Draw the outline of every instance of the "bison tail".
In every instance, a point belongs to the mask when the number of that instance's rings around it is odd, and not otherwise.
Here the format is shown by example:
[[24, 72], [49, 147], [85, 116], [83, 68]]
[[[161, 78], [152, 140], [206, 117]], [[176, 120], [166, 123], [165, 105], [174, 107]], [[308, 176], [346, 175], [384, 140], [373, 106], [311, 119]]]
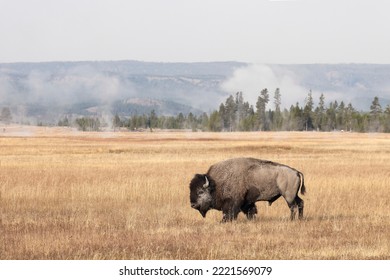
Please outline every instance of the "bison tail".
[[302, 195], [304, 195], [306, 193], [306, 189], [304, 183], [304, 177], [302, 173], [300, 172], [298, 172], [298, 174], [300, 178], [300, 190]]

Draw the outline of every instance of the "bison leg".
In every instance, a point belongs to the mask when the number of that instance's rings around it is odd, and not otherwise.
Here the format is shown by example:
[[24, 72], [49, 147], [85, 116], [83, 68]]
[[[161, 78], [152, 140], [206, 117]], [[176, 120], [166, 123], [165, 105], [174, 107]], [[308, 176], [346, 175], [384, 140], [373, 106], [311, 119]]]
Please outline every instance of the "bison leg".
[[222, 222], [224, 222], [233, 221], [233, 220], [237, 219], [238, 214], [240, 211], [239, 207], [230, 200], [226, 201], [225, 201], [222, 208], [223, 216]]
[[224, 211], [223, 214], [222, 222], [230, 222], [237, 219], [238, 213], [238, 212], [239, 211], [235, 212], [231, 210], [227, 210], [229, 211]]
[[300, 219], [304, 218], [303, 217], [304, 201], [299, 197], [297, 196], [295, 200], [298, 206], [299, 213], [298, 218]]
[[245, 197], [244, 203], [241, 207], [241, 209], [250, 221], [251, 220], [255, 218], [257, 213], [257, 209], [255, 203], [260, 195], [260, 191], [255, 187], [249, 187]]
[[291, 210], [290, 219], [292, 220], [296, 219], [295, 218], [297, 207], [297, 203], [296, 205], [295, 201], [291, 204], [289, 204], [290, 212]]
[[292, 203], [288, 203], [288, 207], [289, 206], [291, 212], [290, 219], [293, 220], [295, 219], [296, 211], [297, 213], [297, 207], [299, 211], [299, 219], [301, 219], [303, 218], [303, 214], [304, 202], [302, 199], [297, 196], [296, 197]]
[[256, 216], [257, 212], [257, 208], [254, 202], [250, 204], [244, 204], [241, 208], [241, 209], [246, 216], [247, 216], [248, 220], [253, 220]]

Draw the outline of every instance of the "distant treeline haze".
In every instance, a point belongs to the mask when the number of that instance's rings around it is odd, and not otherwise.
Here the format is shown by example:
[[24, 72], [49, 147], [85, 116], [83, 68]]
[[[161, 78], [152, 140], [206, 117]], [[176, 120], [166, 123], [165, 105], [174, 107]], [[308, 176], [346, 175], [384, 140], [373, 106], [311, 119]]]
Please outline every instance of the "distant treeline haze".
[[287, 109], [281, 109], [281, 103], [282, 95], [278, 87], [271, 98], [269, 91], [265, 88], [259, 94], [255, 107], [244, 100], [243, 92], [237, 92], [234, 96], [230, 95], [225, 102], [220, 104], [219, 108], [208, 114], [195, 115], [191, 113], [187, 115], [180, 114], [176, 116], [159, 116], [153, 111], [148, 115], [134, 115], [129, 118], [120, 118], [117, 114], [113, 120], [113, 127], [126, 127], [131, 130], [142, 129], [187, 129], [207, 131], [297, 131], [330, 131], [339, 130], [361, 132], [390, 132], [390, 104], [383, 109], [377, 97], [373, 99], [369, 112], [358, 112], [351, 103], [347, 104], [343, 102], [332, 101], [326, 105], [326, 97], [322, 93], [318, 101], [318, 105], [314, 107], [314, 101], [310, 90], [302, 107], [298, 102]]
[[[281, 92], [278, 87], [271, 96], [267, 88], [260, 91], [255, 107], [244, 100], [243, 92], [238, 92], [234, 95], [230, 95], [218, 108], [209, 114], [205, 113], [198, 115], [191, 113], [187, 115], [181, 113], [176, 116], [157, 115], [153, 109], [149, 114], [135, 114], [130, 117], [122, 117], [117, 114], [109, 122], [98, 117], [79, 117], [72, 121], [67, 117], [62, 118], [58, 123], [59, 126], [75, 126], [84, 131], [97, 131], [104, 127], [110, 126], [114, 129], [125, 127], [130, 130], [159, 129], [186, 129], [217, 132], [224, 131], [330, 131], [338, 130], [361, 132], [390, 132], [390, 104], [383, 109], [377, 96], [374, 98], [368, 112], [358, 112], [351, 103], [347, 104], [343, 102], [333, 101], [326, 105], [326, 97], [322, 93], [315, 107], [311, 89], [308, 93], [303, 106], [298, 103], [291, 105], [289, 109], [281, 109]], [[10, 122], [12, 118], [9, 108], [3, 108], [0, 115], [0, 122]]]

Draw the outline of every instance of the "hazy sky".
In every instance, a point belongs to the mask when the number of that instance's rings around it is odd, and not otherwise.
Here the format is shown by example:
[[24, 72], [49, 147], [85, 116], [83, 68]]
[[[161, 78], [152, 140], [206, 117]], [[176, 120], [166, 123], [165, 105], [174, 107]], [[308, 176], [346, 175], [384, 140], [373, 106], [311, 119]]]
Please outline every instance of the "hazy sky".
[[0, 62], [17, 62], [99, 60], [131, 60], [177, 62], [212, 61], [239, 61], [257, 63], [390, 63], [390, 1], [382, 0], [310, 0], [284, 1], [252, 0], [80, 0], [0, 0]]

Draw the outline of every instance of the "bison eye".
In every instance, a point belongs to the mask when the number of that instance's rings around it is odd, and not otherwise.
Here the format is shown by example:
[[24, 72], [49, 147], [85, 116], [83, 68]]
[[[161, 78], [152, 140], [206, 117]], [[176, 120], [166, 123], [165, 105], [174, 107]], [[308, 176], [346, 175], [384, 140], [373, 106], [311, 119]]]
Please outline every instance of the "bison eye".
[[198, 194], [203, 194], [204, 192], [204, 190], [203, 189], [199, 189], [198, 192]]

